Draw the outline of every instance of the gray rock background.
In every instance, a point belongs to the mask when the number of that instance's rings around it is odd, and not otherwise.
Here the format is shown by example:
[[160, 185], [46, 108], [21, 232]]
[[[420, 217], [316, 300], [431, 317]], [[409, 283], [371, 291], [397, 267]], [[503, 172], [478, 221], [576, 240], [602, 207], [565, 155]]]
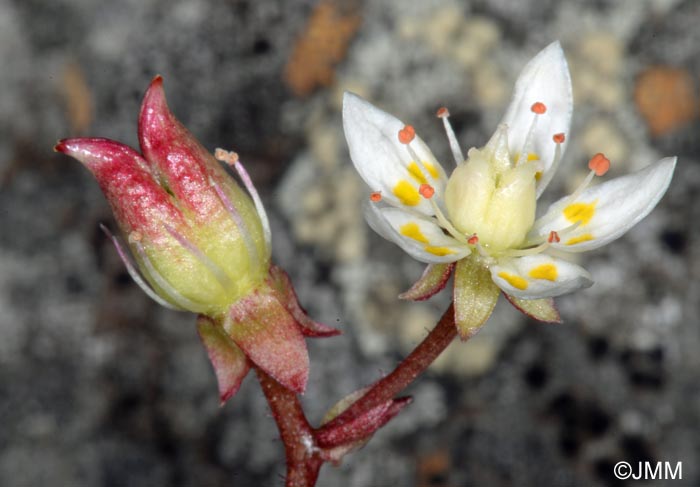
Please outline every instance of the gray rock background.
[[[439, 363], [410, 390], [416, 402], [338, 468], [325, 467], [318, 485], [363, 487], [406, 486], [616, 485], [611, 468], [617, 461], [683, 461], [683, 480], [647, 482], [651, 485], [700, 485], [700, 280], [700, 199], [700, 156], [697, 87], [700, 71], [700, 6], [692, 0], [565, 2], [525, 0], [345, 2], [331, 6], [342, 20], [324, 27], [321, 47], [345, 30], [348, 46], [320, 87], [293, 83], [285, 68], [318, 5], [315, 1], [0, 0], [0, 335], [0, 486], [266, 486], [283, 485], [283, 452], [271, 417], [252, 376], [232, 402], [219, 409], [214, 377], [195, 332], [193, 316], [159, 309], [131, 283], [97, 223], [115, 224], [96, 183], [78, 163], [50, 151], [57, 138], [82, 135], [106, 136], [136, 146], [136, 118], [143, 91], [154, 74], [162, 73], [172, 109], [207, 147], [234, 148], [252, 173], [272, 216], [275, 260], [289, 271], [305, 306], [315, 318], [343, 328], [344, 337], [311, 342], [312, 374], [304, 401], [314, 422], [339, 398], [389, 371], [425, 334], [447, 305], [447, 292], [425, 304], [400, 303], [395, 296], [420, 274], [421, 266], [368, 230], [358, 210], [368, 191], [353, 172], [342, 135], [339, 102], [343, 89], [354, 90], [417, 128], [441, 161], [449, 161], [448, 145], [433, 111], [447, 104], [463, 147], [483, 145], [501, 115], [517, 73], [528, 59], [552, 40], [561, 39], [572, 69], [576, 103], [570, 146], [564, 168], [546, 195], [552, 200], [577, 183], [591, 154], [603, 150], [614, 162], [613, 176], [638, 168], [666, 155], [679, 155], [680, 164], [669, 192], [652, 215], [616, 243], [581, 258], [598, 283], [592, 289], [559, 299], [564, 326], [530, 323], [502, 302], [484, 330], [471, 343], [453, 344]], [[688, 116], [659, 132], [634, 102], [641, 74], [657, 66], [681, 71], [694, 89], [682, 99]], [[291, 72], [303, 79], [323, 52], [298, 57]], [[662, 82], [657, 95], [669, 94]]]

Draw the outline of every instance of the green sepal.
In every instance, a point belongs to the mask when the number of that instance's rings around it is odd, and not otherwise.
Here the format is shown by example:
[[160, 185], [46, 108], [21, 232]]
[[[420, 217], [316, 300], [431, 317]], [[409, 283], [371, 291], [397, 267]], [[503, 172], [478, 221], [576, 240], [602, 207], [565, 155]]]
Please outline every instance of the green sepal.
[[548, 323], [562, 323], [560, 315], [552, 298], [533, 299], [531, 300], [519, 298], [503, 293], [506, 298], [516, 309], [532, 319]]
[[471, 256], [457, 262], [455, 270], [454, 287], [453, 295], [455, 312], [455, 322], [461, 339], [466, 340], [478, 332], [481, 327], [491, 315], [498, 299], [500, 290], [493, 281], [489, 270], [479, 260], [479, 256]]

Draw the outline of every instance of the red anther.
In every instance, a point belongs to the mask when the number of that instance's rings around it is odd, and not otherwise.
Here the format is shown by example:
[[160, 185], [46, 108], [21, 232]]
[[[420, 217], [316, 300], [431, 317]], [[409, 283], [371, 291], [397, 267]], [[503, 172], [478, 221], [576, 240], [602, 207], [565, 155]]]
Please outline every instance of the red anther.
[[535, 102], [531, 107], [531, 111], [535, 113], [536, 114], [540, 115], [545, 113], [547, 109], [545, 104], [541, 102]]
[[565, 134], [563, 133], [558, 133], [553, 135], [553, 140], [555, 143], [560, 144], [564, 143], [565, 139]]
[[548, 243], [558, 243], [560, 242], [560, 238], [557, 232], [555, 231], [550, 231], [550, 233], [548, 239]]
[[610, 160], [605, 157], [602, 153], [597, 153], [590, 160], [588, 165], [589, 169], [595, 172], [596, 176], [603, 176], [609, 170], [610, 166]]
[[431, 185], [427, 184], [421, 184], [419, 188], [419, 192], [424, 198], [429, 199], [434, 195], [435, 191], [435, 190]]
[[398, 136], [400, 143], [405, 144], [409, 144], [415, 137], [415, 131], [414, 127], [410, 125], [406, 125], [404, 128], [399, 131]]
[[381, 192], [377, 191], [376, 192], [372, 192], [370, 195], [370, 201], [375, 202], [379, 202], [383, 199], [382, 198]]
[[436, 115], [438, 118], [442, 118], [449, 117], [450, 114], [447, 108], [445, 107], [441, 107], [437, 110]]
[[475, 234], [471, 236], [467, 241], [469, 245], [476, 245], [479, 241], [479, 237]]

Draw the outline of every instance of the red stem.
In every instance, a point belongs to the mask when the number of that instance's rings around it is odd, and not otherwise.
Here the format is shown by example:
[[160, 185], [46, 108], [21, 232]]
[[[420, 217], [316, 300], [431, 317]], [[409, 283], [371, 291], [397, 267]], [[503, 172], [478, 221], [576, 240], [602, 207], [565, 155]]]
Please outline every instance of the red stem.
[[[309, 425], [297, 395], [284, 387], [260, 369], [256, 369], [258, 377], [285, 446], [287, 469], [286, 487], [313, 487], [317, 480], [320, 468], [324, 461], [319, 454], [315, 438], [334, 437], [346, 427], [354, 430], [350, 423], [364, 413], [385, 403], [392, 400], [426, 370], [454, 339], [458, 335], [454, 320], [454, 309], [451, 305], [436, 326], [420, 344], [390, 374], [373, 384], [365, 394], [341, 414], [315, 431]], [[353, 438], [353, 431], [347, 431], [323, 448], [332, 448], [334, 443], [341, 445]]]
[[366, 393], [346, 410], [334, 419], [317, 430], [321, 432], [338, 427], [350, 421], [369, 410], [392, 399], [408, 386], [423, 372], [427, 369], [454, 339], [458, 335], [454, 320], [454, 309], [452, 304], [444, 314], [436, 326], [420, 344], [389, 374], [372, 385]]
[[323, 462], [313, 451], [313, 433], [296, 394], [280, 384], [264, 372], [256, 368], [257, 375], [278, 427], [285, 449], [287, 466], [286, 487], [313, 487], [316, 483], [320, 468]]

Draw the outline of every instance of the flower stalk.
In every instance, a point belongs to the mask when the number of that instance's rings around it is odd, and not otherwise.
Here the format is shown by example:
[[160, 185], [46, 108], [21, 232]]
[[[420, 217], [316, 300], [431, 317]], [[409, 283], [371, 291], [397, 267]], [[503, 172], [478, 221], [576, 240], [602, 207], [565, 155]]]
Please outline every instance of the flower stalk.
[[262, 389], [269, 405], [274, 419], [278, 427], [281, 439], [284, 445], [287, 465], [286, 487], [314, 487], [323, 461], [313, 446], [313, 431], [305, 415], [297, 395], [280, 384], [260, 369], [255, 370]]
[[355, 418], [374, 407], [395, 397], [415, 381], [417, 377], [421, 374], [432, 364], [454, 339], [457, 335], [454, 319], [454, 311], [451, 305], [435, 327], [428, 335], [393, 371], [372, 385], [363, 396], [337, 417], [320, 428], [319, 432], [325, 431], [338, 426]]
[[432, 331], [392, 372], [360, 392], [359, 397], [336, 416], [315, 429], [310, 426], [298, 397], [295, 393], [284, 387], [260, 369], [256, 369], [257, 376], [278, 428], [285, 450], [287, 465], [286, 487], [313, 487], [316, 483], [321, 466], [326, 462], [339, 463], [344, 455], [355, 449], [364, 445], [371, 435], [410, 403], [410, 398], [394, 398], [408, 387], [431, 365], [457, 336], [457, 329], [454, 322], [454, 311], [451, 305]]

